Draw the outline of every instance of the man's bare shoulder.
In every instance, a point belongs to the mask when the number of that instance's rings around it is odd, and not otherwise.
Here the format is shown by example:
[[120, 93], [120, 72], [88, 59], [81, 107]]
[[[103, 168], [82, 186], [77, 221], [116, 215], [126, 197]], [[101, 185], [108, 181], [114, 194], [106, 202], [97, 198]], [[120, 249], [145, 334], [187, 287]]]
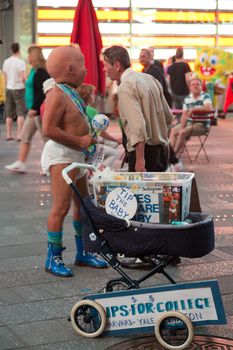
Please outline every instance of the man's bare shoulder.
[[66, 95], [64, 93], [59, 87], [55, 86], [51, 89], [53, 90], [50, 90], [48, 95], [46, 99], [49, 100], [60, 100], [64, 101], [65, 98], [66, 100]]

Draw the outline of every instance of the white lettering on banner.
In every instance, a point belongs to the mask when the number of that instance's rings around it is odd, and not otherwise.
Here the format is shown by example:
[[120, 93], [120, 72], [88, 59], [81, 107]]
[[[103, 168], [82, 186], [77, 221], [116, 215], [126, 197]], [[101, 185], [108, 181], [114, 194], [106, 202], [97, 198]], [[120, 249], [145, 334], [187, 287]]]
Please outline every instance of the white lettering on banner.
[[114, 330], [123, 329], [128, 326], [135, 328], [147, 327], [155, 324], [157, 318], [163, 313], [169, 311], [177, 311], [181, 312], [190, 318], [191, 321], [217, 320], [218, 318], [212, 293], [211, 288], [206, 287], [204, 288], [195, 288], [184, 290], [168, 291], [163, 291], [158, 293], [140, 294], [134, 296], [130, 295], [126, 296], [121, 295], [116, 298], [106, 298], [100, 299], [96, 298], [95, 301], [103, 305], [106, 310], [109, 331]]
[[183, 311], [189, 309], [202, 309], [210, 307], [209, 298], [198, 298], [194, 299], [189, 299], [176, 301], [158, 302], [159, 303], [153, 302], [143, 303], [127, 305], [121, 305], [120, 307], [116, 306], [107, 307], [106, 309], [108, 317], [117, 317], [118, 314], [122, 316], [126, 316], [135, 315], [154, 313], [156, 312], [161, 313], [167, 311]]
[[106, 200], [105, 204], [105, 208], [107, 213], [114, 216], [125, 220], [130, 219], [134, 216], [137, 209], [137, 201], [134, 195], [128, 188], [122, 187], [117, 187], [108, 194]]

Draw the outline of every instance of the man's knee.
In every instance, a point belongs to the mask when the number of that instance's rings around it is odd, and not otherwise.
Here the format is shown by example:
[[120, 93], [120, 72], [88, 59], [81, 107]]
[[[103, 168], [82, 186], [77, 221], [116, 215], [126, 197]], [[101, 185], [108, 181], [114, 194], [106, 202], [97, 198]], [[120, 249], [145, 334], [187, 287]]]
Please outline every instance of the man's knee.
[[189, 132], [190, 131], [185, 128], [184, 128], [180, 130], [179, 135], [182, 137], [186, 137], [188, 134]]
[[175, 136], [177, 136], [179, 134], [180, 130], [180, 124], [176, 124], [178, 125], [174, 125], [171, 130], [171, 134]]
[[62, 202], [60, 205], [55, 204], [52, 209], [52, 215], [53, 215], [62, 219], [63, 220], [66, 216], [68, 213], [70, 208], [70, 204], [65, 204], [65, 202], [62, 206]]

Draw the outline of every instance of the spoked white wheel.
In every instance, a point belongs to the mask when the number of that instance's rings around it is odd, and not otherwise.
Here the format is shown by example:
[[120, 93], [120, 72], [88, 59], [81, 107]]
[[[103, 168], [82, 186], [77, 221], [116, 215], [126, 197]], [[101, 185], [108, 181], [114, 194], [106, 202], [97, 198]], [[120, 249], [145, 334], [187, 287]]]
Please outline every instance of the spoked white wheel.
[[71, 311], [71, 321], [73, 329], [80, 335], [86, 337], [93, 338], [97, 337], [104, 331], [106, 324], [107, 319], [105, 309], [98, 303], [92, 300], [85, 299], [80, 301], [74, 305]]
[[159, 343], [166, 349], [186, 349], [188, 345], [190, 345], [193, 339], [193, 326], [191, 320], [183, 314], [179, 312], [173, 311], [166, 312], [156, 321], [155, 330], [155, 334]]

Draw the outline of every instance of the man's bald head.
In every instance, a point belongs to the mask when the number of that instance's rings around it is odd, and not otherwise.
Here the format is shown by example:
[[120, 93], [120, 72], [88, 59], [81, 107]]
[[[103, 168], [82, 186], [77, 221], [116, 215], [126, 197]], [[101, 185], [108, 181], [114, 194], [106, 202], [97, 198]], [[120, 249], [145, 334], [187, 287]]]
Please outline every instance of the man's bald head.
[[78, 86], [82, 83], [85, 77], [86, 73], [86, 69], [84, 63], [84, 59], [83, 55], [80, 50], [74, 47], [70, 46], [64, 46], [62, 47], [58, 47], [53, 49], [48, 58], [46, 64], [47, 70], [51, 77], [57, 82], [66, 82], [71, 83]]

